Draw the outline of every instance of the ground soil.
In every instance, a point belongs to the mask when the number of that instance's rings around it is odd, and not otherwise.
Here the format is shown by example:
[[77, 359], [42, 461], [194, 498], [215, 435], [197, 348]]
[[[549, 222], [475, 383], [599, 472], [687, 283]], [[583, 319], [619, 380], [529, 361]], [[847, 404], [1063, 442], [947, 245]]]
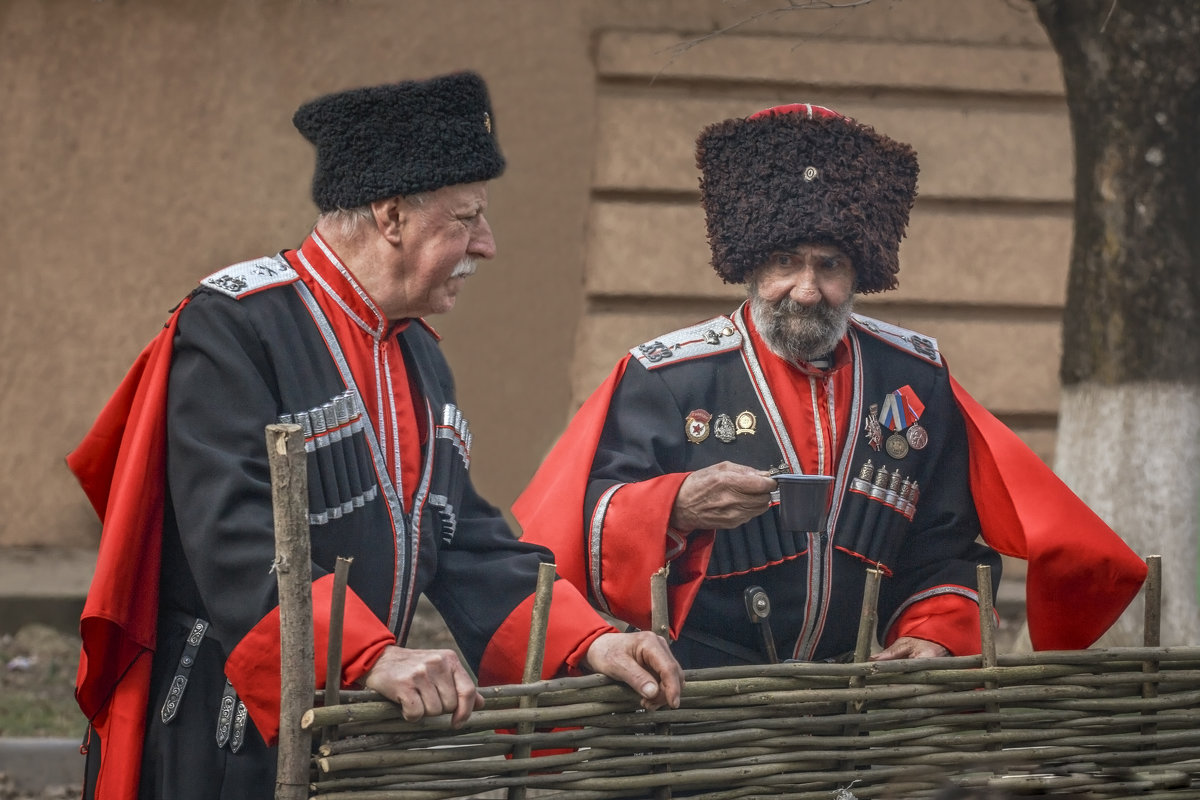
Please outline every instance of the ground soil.
[[43, 791], [31, 794], [18, 789], [6, 775], [0, 772], [0, 800], [75, 800], [81, 796], [82, 788], [81, 784], [71, 784], [47, 786]]
[[0, 736], [21, 737], [82, 737], [85, 721], [74, 701], [73, 687], [80, 651], [79, 637], [44, 625], [31, 624], [23, 627], [15, 634], [0, 634]]
[[[30, 624], [19, 629], [16, 634], [0, 634], [0, 736], [30, 738], [81, 738], [87, 722], [73, 700], [73, 684], [78, 663], [80, 647], [79, 637], [44, 625]], [[0, 800], [60, 800], [80, 797], [81, 785], [73, 784], [48, 786], [41, 793], [31, 794], [20, 791], [9, 777], [0, 772]]]

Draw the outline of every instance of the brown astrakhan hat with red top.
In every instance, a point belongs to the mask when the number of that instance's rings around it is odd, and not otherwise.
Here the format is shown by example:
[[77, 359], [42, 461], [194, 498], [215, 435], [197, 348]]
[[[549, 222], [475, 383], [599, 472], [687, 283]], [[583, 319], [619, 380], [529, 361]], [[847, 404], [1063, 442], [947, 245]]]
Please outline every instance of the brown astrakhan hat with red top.
[[744, 283], [749, 273], [776, 251], [790, 249], [805, 241], [837, 244], [853, 259], [857, 293], [880, 292], [897, 287], [898, 253], [916, 195], [918, 164], [915, 150], [830, 109], [808, 103], [772, 107], [746, 118], [731, 119], [708, 126], [698, 138], [696, 160], [702, 174], [700, 186], [714, 268], [726, 283]]

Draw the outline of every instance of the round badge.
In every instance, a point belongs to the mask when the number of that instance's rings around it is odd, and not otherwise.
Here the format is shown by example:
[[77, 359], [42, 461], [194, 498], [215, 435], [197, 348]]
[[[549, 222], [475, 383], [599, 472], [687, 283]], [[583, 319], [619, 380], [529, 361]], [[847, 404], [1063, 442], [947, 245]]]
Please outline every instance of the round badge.
[[918, 424], [914, 423], [906, 432], [906, 436], [908, 443], [913, 449], [920, 450], [924, 448], [928, 443], [928, 434], [926, 430]]
[[708, 412], [702, 409], [696, 409], [689, 414], [685, 421], [685, 434], [688, 440], [693, 443], [698, 444], [702, 442], [708, 438], [710, 431], [709, 421], [712, 419], [712, 415]]
[[885, 447], [888, 454], [895, 459], [902, 459], [909, 453], [909, 444], [905, 437], [898, 434], [892, 434], [886, 440]]

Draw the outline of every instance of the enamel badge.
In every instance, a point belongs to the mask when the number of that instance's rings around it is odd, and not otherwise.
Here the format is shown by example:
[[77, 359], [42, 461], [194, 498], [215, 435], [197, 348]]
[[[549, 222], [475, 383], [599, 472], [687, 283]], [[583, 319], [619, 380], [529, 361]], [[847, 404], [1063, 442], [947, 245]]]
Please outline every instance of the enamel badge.
[[736, 435], [748, 434], [752, 435], [756, 433], [756, 427], [757, 423], [756, 416], [751, 412], [747, 410], [738, 414], [735, 420]]
[[710, 422], [712, 415], [708, 412], [702, 409], [696, 409], [689, 413], [685, 421], [685, 435], [690, 442], [698, 444], [702, 442], [708, 438], [710, 431]]

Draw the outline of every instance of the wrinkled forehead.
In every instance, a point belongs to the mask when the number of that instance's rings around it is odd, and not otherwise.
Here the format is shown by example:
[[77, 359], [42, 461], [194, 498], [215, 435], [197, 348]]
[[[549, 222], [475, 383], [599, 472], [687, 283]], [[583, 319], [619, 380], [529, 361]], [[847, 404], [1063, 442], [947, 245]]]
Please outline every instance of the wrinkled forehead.
[[850, 254], [837, 242], [826, 240], [817, 240], [815, 241], [802, 241], [788, 246], [784, 246], [774, 250], [772, 254], [786, 253], [798, 256], [832, 257], [842, 257], [854, 264]]
[[474, 211], [479, 212], [486, 210], [488, 199], [487, 182], [473, 182], [444, 186], [409, 198], [414, 204], [428, 210], [448, 210], [456, 212]]

